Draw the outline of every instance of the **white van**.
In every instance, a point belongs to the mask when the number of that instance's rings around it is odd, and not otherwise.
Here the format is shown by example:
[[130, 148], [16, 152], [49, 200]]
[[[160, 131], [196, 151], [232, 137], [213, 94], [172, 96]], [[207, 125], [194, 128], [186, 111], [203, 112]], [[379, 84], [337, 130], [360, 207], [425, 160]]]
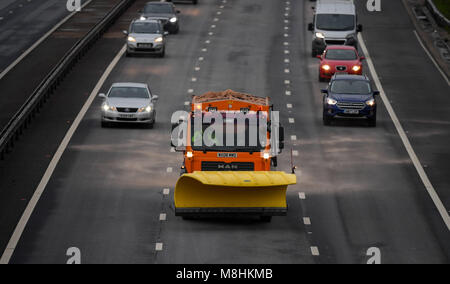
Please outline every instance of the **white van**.
[[358, 42], [357, 37], [357, 33], [362, 31], [362, 25], [357, 24], [357, 20], [356, 9], [353, 0], [318, 0], [315, 9], [313, 23], [308, 23], [308, 30], [313, 31], [312, 44], [312, 56], [315, 57], [323, 53], [327, 45], [351, 45], [357, 48]]

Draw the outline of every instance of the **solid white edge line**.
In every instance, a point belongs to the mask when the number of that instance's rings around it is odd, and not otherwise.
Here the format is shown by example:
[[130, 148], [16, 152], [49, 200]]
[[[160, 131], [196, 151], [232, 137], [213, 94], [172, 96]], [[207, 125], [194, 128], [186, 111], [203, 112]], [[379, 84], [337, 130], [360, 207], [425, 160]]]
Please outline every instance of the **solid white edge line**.
[[[57, 24], [49, 31], [37, 41], [29, 48], [23, 53], [12, 63], [7, 67], [0, 73], [0, 80], [5, 76], [18, 64], [29, 54], [38, 46], [45, 40], [54, 32], [78, 12], [76, 11], [74, 12], [73, 12], [67, 16]], [[86, 6], [92, 2], [92, 0], [88, 0], [87, 2], [82, 5], [81, 9], [82, 9]]]
[[375, 69], [374, 65], [364, 41], [362, 35], [358, 34], [359, 43], [365, 55], [367, 63], [375, 83], [377, 87], [380, 92], [380, 95], [385, 106], [408, 153], [410, 158], [415, 166], [416, 170], [433, 202], [440, 214], [443, 220], [446, 225], [448, 230], [450, 230], [450, 217], [446, 209], [430, 181], [421, 164], [400, 122], [383, 88], [380, 80]]
[[31, 216], [53, 173], [59, 162], [77, 128], [93, 102], [101, 88], [110, 74], [126, 51], [126, 46], [124, 45], [107, 68], [93, 90], [69, 129], [53, 157], [46, 171], [34, 193], [14, 231], [14, 232], [0, 260], [0, 264], [8, 264], [27, 224]]
[[441, 74], [444, 79], [447, 83], [449, 86], [450, 84], [450, 82], [446, 75], [437, 63], [433, 57], [423, 43], [418, 34], [416, 30], [413, 31], [419, 43], [425, 52], [433, 63], [437, 69]]

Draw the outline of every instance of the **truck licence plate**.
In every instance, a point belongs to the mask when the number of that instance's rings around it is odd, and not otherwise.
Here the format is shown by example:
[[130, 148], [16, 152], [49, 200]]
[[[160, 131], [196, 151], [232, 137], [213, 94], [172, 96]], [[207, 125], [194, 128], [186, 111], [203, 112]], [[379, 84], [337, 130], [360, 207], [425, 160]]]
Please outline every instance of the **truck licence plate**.
[[237, 153], [218, 153], [217, 156], [219, 158], [237, 158]]

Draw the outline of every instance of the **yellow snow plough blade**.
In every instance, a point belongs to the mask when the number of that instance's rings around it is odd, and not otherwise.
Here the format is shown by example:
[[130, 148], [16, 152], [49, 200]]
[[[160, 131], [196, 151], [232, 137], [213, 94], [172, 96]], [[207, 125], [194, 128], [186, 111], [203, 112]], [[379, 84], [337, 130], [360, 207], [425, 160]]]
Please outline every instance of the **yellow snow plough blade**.
[[288, 185], [296, 184], [296, 176], [293, 174], [287, 174], [283, 172], [269, 171], [203, 171], [182, 175], [177, 182], [174, 195], [175, 203], [175, 212], [177, 216], [238, 213], [248, 213], [271, 216], [274, 215], [285, 215], [287, 211], [286, 192]]

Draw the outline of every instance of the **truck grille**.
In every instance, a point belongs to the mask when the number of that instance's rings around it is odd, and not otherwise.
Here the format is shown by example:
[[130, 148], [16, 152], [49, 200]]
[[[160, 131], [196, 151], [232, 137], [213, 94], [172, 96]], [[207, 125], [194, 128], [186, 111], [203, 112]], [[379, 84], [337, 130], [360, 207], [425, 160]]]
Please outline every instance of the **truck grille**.
[[136, 113], [138, 109], [136, 108], [117, 108], [118, 112], [127, 113]]
[[337, 105], [340, 109], [346, 109], [361, 110], [365, 108], [365, 103], [357, 102], [338, 102]]
[[235, 162], [231, 163], [219, 162], [202, 162], [202, 171], [254, 171], [254, 164], [250, 162]]

